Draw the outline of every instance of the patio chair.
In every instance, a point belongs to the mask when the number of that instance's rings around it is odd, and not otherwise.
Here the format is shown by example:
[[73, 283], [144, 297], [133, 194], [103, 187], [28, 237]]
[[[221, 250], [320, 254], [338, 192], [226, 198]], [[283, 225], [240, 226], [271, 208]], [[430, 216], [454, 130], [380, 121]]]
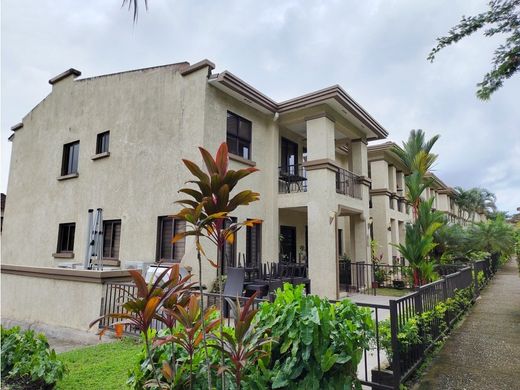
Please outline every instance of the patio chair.
[[[229, 298], [235, 301], [237, 297], [242, 297], [244, 292], [244, 286], [245, 272], [244, 268], [232, 267], [228, 267], [226, 271], [227, 278], [224, 287], [223, 294], [224, 298]], [[222, 310], [224, 316], [227, 317], [229, 313], [229, 306], [227, 302], [228, 301], [224, 301], [224, 306]]]

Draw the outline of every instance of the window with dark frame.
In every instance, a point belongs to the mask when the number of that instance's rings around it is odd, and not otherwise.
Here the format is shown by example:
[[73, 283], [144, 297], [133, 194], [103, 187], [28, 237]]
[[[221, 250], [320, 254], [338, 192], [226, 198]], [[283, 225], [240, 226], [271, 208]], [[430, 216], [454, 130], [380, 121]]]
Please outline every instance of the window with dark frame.
[[104, 131], [106, 132], [99, 133], [97, 136], [96, 150], [96, 154], [108, 153], [109, 149], [109, 140], [110, 132], [108, 131]]
[[79, 144], [80, 146], [79, 140], [71, 143], [65, 144], [63, 149], [62, 172], [62, 176], [73, 174], [77, 173], [78, 169], [79, 149]]
[[342, 256], [344, 252], [343, 251], [343, 229], [339, 229], [337, 230], [338, 238], [338, 256]]
[[252, 122], [231, 112], [227, 111], [227, 135], [226, 140], [229, 152], [249, 160], [251, 159], [251, 151], [252, 129]]
[[248, 266], [252, 266], [261, 264], [261, 252], [262, 242], [261, 238], [262, 228], [262, 224], [258, 223], [253, 225], [246, 228], [246, 263]]
[[121, 220], [107, 220], [103, 222], [103, 259], [112, 259], [119, 260], [119, 252], [121, 232]]
[[75, 227], [75, 223], [65, 223], [59, 225], [58, 239], [57, 248], [57, 253], [73, 253], [74, 247]]
[[186, 222], [167, 216], [162, 216], [158, 218], [158, 228], [156, 261], [180, 262], [185, 252], [185, 240], [184, 238], [172, 244], [172, 238], [177, 234], [186, 231]]

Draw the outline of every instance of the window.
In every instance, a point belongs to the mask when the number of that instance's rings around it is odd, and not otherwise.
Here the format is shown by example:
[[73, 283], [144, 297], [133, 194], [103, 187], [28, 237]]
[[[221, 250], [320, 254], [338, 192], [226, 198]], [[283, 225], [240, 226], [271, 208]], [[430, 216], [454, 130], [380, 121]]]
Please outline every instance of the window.
[[67, 144], [64, 145], [63, 153], [62, 170], [62, 176], [73, 174], [77, 173], [78, 169], [79, 147], [79, 141], [78, 141]]
[[59, 225], [58, 239], [57, 252], [60, 253], [72, 253], [74, 249], [75, 224], [76, 223], [65, 223]]
[[103, 222], [103, 231], [104, 235], [103, 246], [103, 259], [119, 259], [119, 252], [121, 229], [121, 220], [108, 220]]
[[158, 218], [158, 229], [157, 252], [156, 257], [158, 261], [180, 262], [185, 252], [185, 239], [180, 240], [173, 244], [171, 242], [173, 237], [177, 234], [186, 230], [186, 222], [166, 216]]
[[105, 131], [107, 132], [99, 133], [97, 136], [96, 150], [96, 154], [108, 153], [109, 149], [109, 139], [110, 131]]
[[[220, 251], [219, 255], [221, 260], [222, 272], [225, 273], [225, 269], [229, 266], [230, 267], [237, 267], [236, 261], [237, 255], [237, 235], [235, 232], [232, 237], [234, 238], [232, 243], [226, 242], [223, 247]], [[230, 217], [226, 219], [225, 218], [223, 226], [224, 228], [228, 228], [232, 224], [237, 222], [237, 217]]]
[[343, 231], [342, 229], [338, 229], [337, 231], [338, 237], [338, 256], [342, 256], [343, 254]]
[[251, 136], [252, 122], [228, 111], [227, 116], [227, 138], [226, 140], [229, 152], [244, 158], [245, 159], [251, 159]]
[[262, 224], [258, 223], [249, 228], [249, 225], [246, 229], [246, 262], [247, 266], [257, 265], [261, 264], [261, 242]]

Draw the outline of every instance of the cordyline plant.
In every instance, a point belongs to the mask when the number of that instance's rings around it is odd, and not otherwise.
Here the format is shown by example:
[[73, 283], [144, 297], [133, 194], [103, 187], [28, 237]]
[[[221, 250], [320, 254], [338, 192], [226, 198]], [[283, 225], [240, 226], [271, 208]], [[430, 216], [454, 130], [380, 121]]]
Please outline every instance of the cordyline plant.
[[[232, 193], [239, 181], [257, 170], [256, 168], [247, 168], [234, 171], [228, 168], [229, 159], [227, 143], [221, 143], [214, 159], [205, 148], [199, 147], [206, 168], [205, 172], [195, 163], [189, 160], [183, 159], [184, 164], [197, 180], [187, 182], [196, 186], [196, 188], [183, 188], [178, 191], [192, 197], [178, 201], [184, 208], [174, 217], [187, 222], [187, 231], [175, 235], [172, 240], [172, 244], [187, 236], [194, 236], [196, 245], [199, 274], [199, 285], [201, 297], [203, 296], [202, 283], [202, 256], [204, 256], [217, 271], [217, 279], [219, 283], [219, 295], [220, 307], [223, 308], [222, 283], [221, 273], [223, 268], [222, 258], [218, 255], [216, 263], [206, 256], [201, 244], [201, 238], [205, 237], [215, 244], [219, 253], [226, 242], [232, 243], [236, 232], [243, 226], [251, 226], [261, 221], [251, 220], [227, 225], [225, 221], [230, 221], [228, 215], [240, 206], [245, 206], [259, 199], [259, 194], [250, 190], [243, 190], [234, 195]], [[202, 322], [202, 332], [208, 376], [208, 387], [211, 388], [210, 364], [207, 349], [205, 326]], [[222, 386], [225, 386], [224, 374], [222, 372]], [[204, 302], [201, 298], [201, 310], [204, 311]], [[219, 333], [223, 333], [222, 320]], [[223, 354], [221, 360], [222, 366], [224, 361]]]
[[[165, 309], [176, 321], [182, 325], [183, 329], [163, 338], [159, 338], [155, 340], [154, 345], [159, 346], [168, 343], [175, 343], [181, 346], [187, 352], [189, 359], [190, 370], [189, 377], [189, 388], [192, 389], [193, 383], [193, 357], [205, 335], [213, 330], [219, 324], [220, 319], [210, 321], [211, 315], [215, 312], [216, 308], [212, 307], [203, 312], [201, 309], [201, 297], [197, 295], [190, 295], [189, 302], [186, 307], [179, 305], [174, 309]], [[167, 363], [163, 361], [162, 371], [163, 375], [166, 379], [171, 381], [174, 377], [174, 372], [175, 368]], [[207, 321], [208, 323], [204, 326]]]
[[[172, 300], [179, 300], [179, 297], [188, 292], [193, 287], [194, 283], [188, 282], [192, 275], [188, 275], [181, 278], [179, 272], [179, 265], [175, 264], [170, 268], [164, 269], [154, 282], [153, 279], [147, 284], [140, 271], [134, 270], [128, 270], [137, 288], [137, 296], [120, 286], [113, 286], [129, 295], [129, 300], [122, 305], [123, 313], [110, 313], [102, 316], [91, 322], [89, 326], [90, 328], [104, 319], [113, 319], [120, 320], [112, 324], [116, 331], [116, 336], [121, 336], [124, 326], [131, 326], [137, 329], [143, 334], [147, 356], [152, 366], [152, 372], [156, 373], [154, 368], [149, 337], [149, 330], [154, 319], [163, 322], [167, 321], [167, 317], [162, 316], [160, 312], [163, 306], [168, 302]], [[99, 333], [100, 338], [109, 327], [107, 324]], [[156, 379], [159, 388], [161, 388], [159, 379]]]
[[226, 298], [235, 317], [234, 334], [221, 333], [220, 338], [214, 335], [211, 337], [222, 343], [210, 345], [214, 348], [217, 349], [227, 356], [231, 362], [231, 366], [221, 366], [219, 371], [223, 372], [228, 371], [234, 376], [235, 380], [236, 388], [240, 389], [244, 371], [258, 359], [268, 353], [263, 346], [272, 343], [273, 339], [269, 337], [262, 337], [262, 333], [254, 330], [252, 322], [259, 309], [253, 309], [253, 304], [258, 292], [255, 292], [246, 302], [242, 308], [237, 297], [235, 304], [231, 299]]

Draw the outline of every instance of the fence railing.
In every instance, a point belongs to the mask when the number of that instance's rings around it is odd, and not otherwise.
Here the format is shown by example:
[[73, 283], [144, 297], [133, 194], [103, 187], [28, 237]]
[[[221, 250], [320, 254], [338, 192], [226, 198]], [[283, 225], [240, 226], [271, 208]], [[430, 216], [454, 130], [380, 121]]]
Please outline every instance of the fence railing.
[[339, 260], [339, 271], [340, 291], [345, 292], [353, 292], [357, 293], [377, 295], [377, 288], [395, 288], [400, 289], [411, 288], [410, 267], [396, 263], [392, 264], [379, 264], [360, 262], [353, 262], [346, 260]]
[[[446, 335], [464, 311], [464, 307], [457, 307], [454, 311], [446, 310], [443, 318], [432, 316], [427, 328], [421, 328], [421, 342], [415, 345], [403, 345], [398, 336], [404, 329], [412, 318], [434, 309], [436, 305], [449, 299], [455, 297], [456, 292], [468, 288], [472, 288], [473, 294], [473, 300], [479, 294], [478, 271], [491, 268], [491, 260], [487, 259], [465, 267], [453, 273], [444, 276], [439, 280], [420, 287], [417, 291], [403, 297], [390, 301], [389, 306], [391, 323], [392, 365], [393, 385], [395, 389], [399, 389], [399, 385], [405, 381], [415, 371], [425, 358], [427, 353], [433, 348], [438, 340]], [[491, 277], [493, 273], [484, 273], [486, 280]], [[448, 325], [446, 330], [443, 324]]]
[[[453, 273], [444, 276], [439, 280], [420, 287], [419, 289], [405, 296], [390, 300], [388, 305], [369, 303], [356, 303], [360, 306], [370, 309], [375, 325], [375, 334], [374, 341], [368, 349], [363, 352], [363, 358], [358, 370], [358, 377], [363, 385], [378, 389], [398, 389], [420, 365], [438, 340], [446, 335], [464, 311], [462, 307], [453, 312], [446, 311], [443, 318], [433, 318], [426, 329], [421, 329], [421, 342], [411, 345], [405, 345], [398, 335], [404, 332], [408, 322], [413, 318], [431, 310], [440, 303], [454, 297], [456, 292], [473, 286], [473, 298], [477, 297], [482, 286], [478, 280], [479, 273], [483, 272], [485, 284], [493, 276], [492, 259], [475, 262]], [[132, 283], [111, 282], [106, 284], [106, 292], [101, 304], [101, 315], [111, 313], [124, 313], [122, 305], [137, 293], [137, 287]], [[349, 268], [344, 261], [344, 269], [350, 269], [351, 279], [359, 272], [364, 274], [359, 279], [364, 281], [365, 273], [373, 277], [373, 269], [357, 263], [351, 263]], [[205, 304], [220, 307], [218, 295], [204, 292], [203, 296]], [[224, 303], [222, 310], [227, 326], [232, 325], [233, 317]], [[118, 320], [107, 318], [100, 322], [100, 328], [111, 325]], [[383, 321], [389, 322], [390, 336], [382, 333]], [[165, 326], [161, 323], [154, 320], [151, 327], [158, 330]], [[125, 333], [137, 334], [138, 330], [125, 326]], [[256, 307], [266, 300], [256, 299], [252, 306]], [[239, 300], [242, 305], [247, 298], [239, 296]], [[402, 266], [384, 266], [393, 268]], [[447, 324], [446, 330], [442, 322]], [[388, 341], [392, 345], [389, 350]], [[387, 362], [392, 364], [387, 368]], [[399, 272], [406, 272], [401, 268]]]
[[361, 189], [361, 185], [359, 181], [359, 176], [347, 170], [339, 168], [336, 174], [336, 192], [340, 194], [346, 195], [355, 198], [360, 199], [362, 198]]
[[[100, 315], [112, 314], [113, 313], [121, 314], [125, 312], [123, 304], [137, 295], [137, 286], [132, 282], [125, 283], [117, 282], [106, 283], [105, 297], [102, 299]], [[214, 293], [204, 292], [203, 296], [205, 307], [214, 306], [220, 310], [220, 303], [219, 294]], [[232, 326], [233, 318], [228, 301], [224, 297], [224, 307], [222, 311], [224, 314], [224, 324], [228, 326]], [[99, 324], [99, 328], [111, 327], [116, 322], [121, 320], [108, 317], [102, 320]], [[124, 325], [124, 332], [128, 334], [139, 334], [139, 330], [129, 325]], [[165, 328], [165, 324], [154, 319], [152, 322], [151, 328], [158, 330]], [[235, 302], [237, 298], [242, 307], [249, 297], [226, 297]], [[263, 302], [269, 301], [266, 299], [255, 298], [252, 307], [257, 308]]]

